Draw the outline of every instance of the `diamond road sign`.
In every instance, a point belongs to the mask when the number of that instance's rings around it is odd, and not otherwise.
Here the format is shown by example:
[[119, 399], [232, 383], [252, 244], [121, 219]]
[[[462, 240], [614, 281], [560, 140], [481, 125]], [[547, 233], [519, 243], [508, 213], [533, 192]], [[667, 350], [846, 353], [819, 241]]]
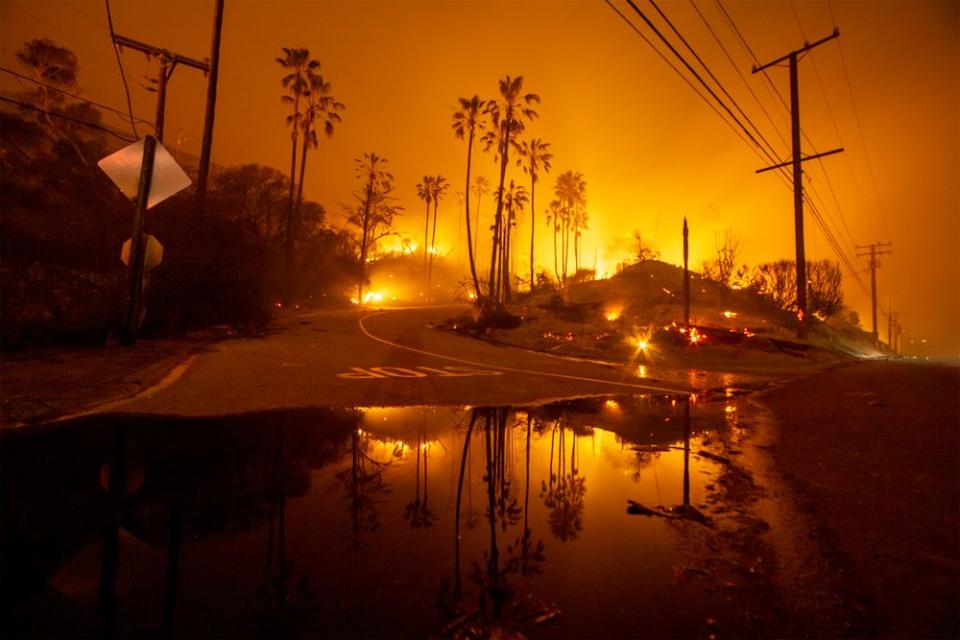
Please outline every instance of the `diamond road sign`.
[[[136, 199], [138, 190], [140, 171], [143, 154], [144, 141], [140, 140], [100, 160], [97, 164], [120, 189], [122, 193], [131, 199]], [[146, 208], [151, 208], [182, 190], [191, 184], [191, 180], [167, 150], [158, 142], [156, 146], [150, 191]]]

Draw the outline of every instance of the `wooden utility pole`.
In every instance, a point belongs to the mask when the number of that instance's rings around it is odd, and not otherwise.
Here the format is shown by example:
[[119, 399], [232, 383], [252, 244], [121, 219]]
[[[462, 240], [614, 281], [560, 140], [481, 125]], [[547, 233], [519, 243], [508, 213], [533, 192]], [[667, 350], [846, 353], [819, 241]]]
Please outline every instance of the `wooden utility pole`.
[[754, 65], [751, 72], [756, 73], [785, 61], [789, 61], [790, 79], [792, 148], [792, 157], [790, 161], [780, 163], [758, 170], [757, 173], [792, 166], [794, 199], [796, 258], [796, 272], [798, 319], [798, 338], [805, 338], [808, 319], [807, 288], [803, 220], [803, 201], [802, 162], [841, 152], [842, 148], [836, 149], [806, 157], [802, 157], [800, 134], [798, 60], [800, 56], [815, 47], [839, 36], [839, 30], [835, 28], [832, 34], [813, 43], [806, 43], [802, 47], [759, 67]]
[[216, 0], [208, 79], [206, 106], [199, 167], [196, 186], [197, 212], [203, 214], [204, 208], [211, 156], [218, 83], [220, 50], [224, 5], [224, 0]]
[[890, 254], [893, 252], [885, 249], [892, 246], [892, 242], [876, 242], [869, 245], [862, 246], [858, 245], [855, 248], [859, 250], [865, 250], [865, 253], [858, 253], [856, 257], [865, 257], [869, 259], [868, 266], [871, 272], [871, 294], [872, 316], [872, 334], [875, 347], [879, 342], [878, 328], [877, 301], [877, 288], [876, 271], [880, 264], [877, 256]]
[[157, 140], [162, 142], [167, 84], [177, 65], [180, 64], [201, 70], [206, 74], [210, 72], [210, 66], [205, 62], [171, 52], [165, 49], [117, 34], [113, 38], [116, 45], [144, 52], [148, 57], [155, 56], [160, 59], [161, 65], [157, 88], [158, 100], [155, 127], [155, 135]]
[[683, 259], [684, 263], [683, 276], [684, 323], [689, 338], [690, 324], [690, 285], [688, 263], [688, 258], [689, 254], [688, 247], [688, 227], [686, 217], [683, 217]]

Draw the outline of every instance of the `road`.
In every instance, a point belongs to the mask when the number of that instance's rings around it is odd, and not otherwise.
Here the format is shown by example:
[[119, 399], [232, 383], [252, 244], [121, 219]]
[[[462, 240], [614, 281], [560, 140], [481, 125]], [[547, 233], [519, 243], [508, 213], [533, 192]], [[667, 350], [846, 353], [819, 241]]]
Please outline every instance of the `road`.
[[489, 343], [429, 327], [430, 323], [445, 320], [464, 308], [446, 306], [367, 312], [353, 311], [317, 312], [286, 318], [272, 335], [259, 339], [237, 339], [210, 345], [173, 370], [161, 383], [130, 399], [99, 406], [94, 411], [174, 415], [211, 416], [290, 408], [322, 406], [374, 406], [426, 404], [467, 405], [527, 403], [569, 396], [609, 393], [684, 392], [690, 387], [675, 380], [640, 378], [629, 369], [567, 359]]

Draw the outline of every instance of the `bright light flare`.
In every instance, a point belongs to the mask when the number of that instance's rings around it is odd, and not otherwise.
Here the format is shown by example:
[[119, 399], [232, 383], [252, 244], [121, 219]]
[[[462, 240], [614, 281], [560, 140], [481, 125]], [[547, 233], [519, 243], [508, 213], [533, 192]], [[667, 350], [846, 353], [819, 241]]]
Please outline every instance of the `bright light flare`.
[[734, 318], [738, 316], [738, 313], [733, 311], [725, 310], [723, 313], [724, 317], [728, 319]]
[[689, 339], [690, 343], [694, 345], [699, 344], [706, 341], [706, 336], [700, 333], [695, 327], [691, 327], [689, 331]]
[[371, 292], [364, 293], [363, 304], [376, 303], [381, 302], [384, 298], [384, 294], [381, 292]]

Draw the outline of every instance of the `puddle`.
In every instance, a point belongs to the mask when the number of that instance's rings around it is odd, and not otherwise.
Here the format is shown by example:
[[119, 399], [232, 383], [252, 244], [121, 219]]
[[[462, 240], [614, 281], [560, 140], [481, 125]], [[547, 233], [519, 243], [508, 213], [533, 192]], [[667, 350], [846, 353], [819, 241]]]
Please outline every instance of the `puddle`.
[[299, 411], [216, 420], [169, 420], [119, 416], [86, 420], [54, 431], [5, 439], [3, 449], [3, 635], [252, 636], [472, 637], [489, 635], [690, 637], [704, 635], [729, 602], [685, 581], [681, 543], [686, 533], [712, 526], [712, 510], [721, 508], [710, 488], [729, 461], [721, 444], [737, 419], [732, 397], [713, 403], [677, 397], [644, 395], [578, 399], [531, 407], [489, 408], [421, 407]]

